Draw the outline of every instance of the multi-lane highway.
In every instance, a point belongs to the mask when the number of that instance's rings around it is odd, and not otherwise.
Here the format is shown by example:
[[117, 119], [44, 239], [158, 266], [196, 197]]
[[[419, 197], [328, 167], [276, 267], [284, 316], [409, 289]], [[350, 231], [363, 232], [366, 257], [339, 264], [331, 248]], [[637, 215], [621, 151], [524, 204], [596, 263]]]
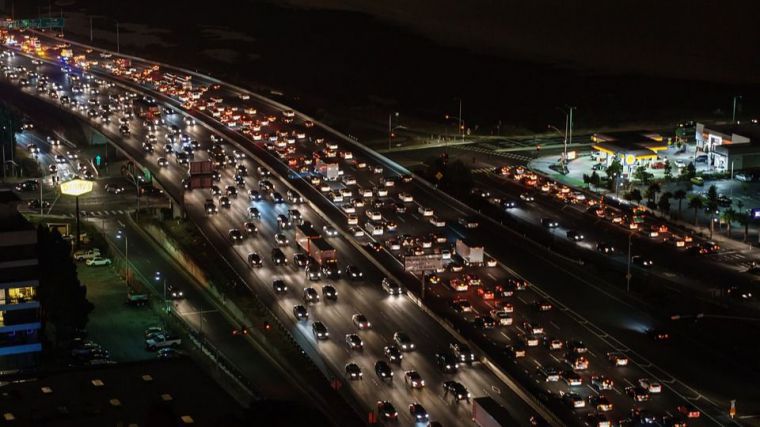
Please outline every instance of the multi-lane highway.
[[[334, 373], [342, 373], [346, 363], [355, 361], [364, 371], [364, 381], [352, 383], [352, 389], [367, 405], [379, 399], [391, 400], [404, 418], [410, 421], [405, 405], [418, 400], [437, 420], [456, 425], [469, 417], [467, 406], [453, 404], [442, 390], [442, 382], [453, 378], [463, 383], [474, 396], [492, 395], [525, 423], [534, 412], [481, 364], [463, 368], [456, 375], [439, 373], [433, 355], [444, 350], [456, 339], [408, 298], [387, 296], [378, 284], [390, 273], [414, 288], [415, 278], [403, 275], [399, 251], [387, 243], [388, 235], [356, 237], [346, 222], [350, 214], [359, 217], [367, 235], [368, 211], [377, 211], [387, 229], [392, 222], [397, 228], [389, 236], [409, 235], [409, 250], [421, 253], [449, 250], [456, 239], [468, 237], [488, 243], [506, 237], [513, 241], [500, 247], [487, 247], [502, 264], [493, 267], [465, 268], [463, 272], [441, 272], [442, 284], [462, 273], [477, 274], [482, 281], [481, 290], [520, 277], [515, 271], [530, 271], [528, 289], [500, 299], [513, 305], [513, 324], [483, 329], [471, 323], [474, 313], [456, 313], [449, 308], [453, 291], [442, 285], [431, 285], [428, 304], [492, 356], [502, 368], [514, 374], [553, 407], [571, 406], [576, 394], [585, 408], [559, 410], [565, 417], [583, 422], [599, 422], [602, 418], [592, 418], [597, 412], [608, 413], [610, 419], [628, 418], [632, 407], [643, 408], [660, 422], [668, 423], [681, 405], [703, 409], [702, 417], [689, 424], [719, 424], [726, 421], [715, 404], [690, 385], [691, 375], [685, 383], [658, 366], [662, 359], [660, 344], [646, 341], [642, 331], [657, 322], [619, 301], [595, 310], [600, 314], [591, 319], [585, 315], [591, 302], [581, 303], [581, 310], [568, 300], [567, 290], [555, 295], [556, 281], [588, 291], [590, 286], [580, 277], [563, 274], [556, 260], [524, 260], [536, 252], [526, 247], [522, 259], [508, 249], [520, 247], [519, 237], [481, 219], [478, 228], [465, 228], [458, 221], [470, 213], [418, 181], [404, 182], [398, 169], [389, 171], [390, 162], [380, 166], [371, 155], [342, 140], [335, 150], [327, 144], [336, 138], [299, 117], [290, 124], [279, 124], [289, 116], [269, 105], [245, 100], [246, 93], [208, 82], [207, 99], [217, 97], [241, 110], [255, 108], [257, 120], [271, 122], [266, 130], [275, 138], [267, 143], [257, 140], [256, 130], [248, 138], [203, 111], [192, 110], [192, 115], [210, 126], [189, 125], [182, 115], [172, 115], [152, 133], [161, 138], [177, 129], [202, 146], [194, 154], [197, 160], [211, 153], [209, 128], [229, 140], [222, 144], [230, 155], [233, 147], [256, 156], [280, 176], [294, 175], [316, 151], [323, 157], [333, 150], [344, 176], [325, 187], [304, 177], [281, 181], [270, 179], [281, 194], [292, 188], [306, 196], [310, 203], [296, 205], [248, 200], [247, 190], [258, 189], [263, 177], [255, 176], [257, 164], [249, 156], [236, 160], [249, 170], [237, 198], [231, 197], [229, 209], [219, 207], [220, 214], [206, 218], [204, 203], [210, 197], [220, 206], [222, 195], [214, 199], [206, 189], [185, 193], [184, 202], [189, 214], [255, 291], [267, 299], [309, 350]], [[290, 265], [274, 267], [268, 258], [278, 231], [293, 241], [293, 230], [278, 230], [277, 216], [295, 208], [320, 231], [323, 225], [334, 225], [342, 233], [326, 240], [337, 249], [340, 266], [355, 265], [365, 272], [365, 279], [357, 283], [342, 278], [334, 281], [339, 293], [337, 302], [325, 301], [309, 305], [310, 321], [298, 323], [292, 316], [293, 305], [303, 304], [303, 287], [313, 286], [319, 290], [326, 282], [309, 284], [303, 271], [293, 266], [294, 244], [283, 246]], [[129, 154], [153, 170], [167, 192], [182, 200], [182, 181], [187, 171], [162, 149], [164, 141], [153, 144], [153, 153], [142, 149], [151, 128], [132, 118], [127, 123], [131, 133], [119, 142]], [[407, 332], [418, 347], [405, 355], [392, 386], [383, 384], [374, 374], [374, 362], [385, 358], [383, 352], [397, 330]], [[258, 233], [233, 246], [227, 233], [249, 219], [249, 207], [259, 208]], [[646, 377], [662, 385], [662, 392], [652, 394], [650, 401], [635, 403], [624, 391]], [[416, 369], [428, 383], [423, 393], [403, 387], [403, 370]], [[475, 287], [463, 293], [481, 315], [487, 315], [495, 302], [481, 299]], [[146, 92], [177, 107], [181, 102], [152, 88], [129, 83], [131, 89]], [[38, 67], [66, 91], [67, 76], [53, 66]], [[324, 322], [332, 337], [318, 343], [310, 329], [315, 320]], [[222, 168], [217, 187], [236, 186], [234, 166]], [[364, 313], [373, 324], [372, 330], [358, 332], [350, 317], [356, 313]], [[349, 349], [343, 337], [355, 332], [363, 339], [365, 348], [361, 354]], [[120, 104], [107, 96], [123, 93], [121, 88], [107, 87], [95, 95], [101, 103]], [[246, 255], [255, 250], [264, 258], [264, 268], [250, 271]], [[630, 361], [627, 367], [616, 367], [608, 361], [607, 352], [621, 352]], [[592, 387], [591, 376], [604, 376], [613, 380], [609, 391]], [[503, 352], [507, 345], [519, 351], [520, 342], [526, 342], [527, 357], [510, 358]], [[554, 366], [560, 371], [559, 381], [538, 380], [539, 370], [550, 371]], [[275, 278], [282, 278], [290, 288], [283, 294], [276, 294], [271, 285]], [[575, 371], [564, 361], [578, 356], [589, 359], [588, 369], [576, 364]], [[533, 348], [527, 328], [543, 327], [544, 333], [533, 332], [542, 340]], [[101, 64], [92, 73], [128, 84], [124, 78], [109, 75]], [[379, 253], [364, 246], [374, 239], [384, 243]], [[545, 312], [535, 308], [538, 301], [546, 300], [554, 306]], [[101, 124], [110, 134], [118, 134], [119, 123]], [[605, 395], [613, 407], [599, 406], [597, 396]], [[18, 56], [9, 60], [13, 65], [30, 64]], [[555, 339], [564, 347], [553, 351], [547, 345]], [[444, 226], [424, 214], [429, 207]], [[581, 385], [569, 385], [575, 375], [581, 376]], [[80, 102], [88, 102], [92, 95], [79, 94]], [[607, 301], [605, 296], [595, 293], [595, 301]], [[446, 243], [440, 242], [431, 233], [441, 234]], [[159, 166], [159, 158], [169, 159], [166, 166]], [[588, 350], [584, 351], [575, 341], [583, 341]], [[131, 66], [147, 68], [133, 60]], [[567, 345], [575, 345], [575, 351], [568, 351]], [[367, 198], [359, 188], [369, 190]], [[182, 150], [179, 143], [172, 150]], [[357, 182], [346, 179], [351, 174]]]

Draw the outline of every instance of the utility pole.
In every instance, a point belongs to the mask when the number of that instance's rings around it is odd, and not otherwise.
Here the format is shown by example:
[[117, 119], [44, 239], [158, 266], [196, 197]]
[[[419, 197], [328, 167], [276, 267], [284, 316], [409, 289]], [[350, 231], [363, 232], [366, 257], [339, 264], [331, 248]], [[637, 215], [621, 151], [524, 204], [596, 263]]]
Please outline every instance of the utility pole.
[[89, 21], [90, 37], [90, 41], [92, 44], [93, 40], [93, 16], [89, 16]]
[[733, 97], [733, 101], [732, 118], [732, 124], [735, 123], [736, 123], [736, 114], [737, 104], [738, 100], [740, 100], [743, 98], [739, 95], [737, 95]]
[[395, 112], [393, 113], [389, 113], [388, 120], [388, 148], [390, 151], [392, 142], [393, 134], [392, 119], [394, 116], [397, 117], [399, 116], [399, 112]]
[[116, 37], [117, 49], [117, 53], [120, 53], [120, 49], [119, 30], [119, 23], [120, 22], [116, 21]]
[[631, 272], [631, 253], [632, 233], [631, 231], [628, 235], [628, 249], [627, 262], [626, 285], [626, 292], [630, 294], [630, 282], [632, 277]]
[[461, 141], [464, 142], [464, 129], [462, 117], [462, 100], [463, 99], [459, 98], [459, 125], [461, 137]]

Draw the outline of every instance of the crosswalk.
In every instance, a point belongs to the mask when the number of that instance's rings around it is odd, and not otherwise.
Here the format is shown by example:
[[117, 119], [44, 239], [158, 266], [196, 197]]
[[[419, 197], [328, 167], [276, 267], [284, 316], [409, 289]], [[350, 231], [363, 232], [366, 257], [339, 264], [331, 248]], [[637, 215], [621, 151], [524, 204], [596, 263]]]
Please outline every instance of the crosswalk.
[[504, 158], [508, 158], [524, 162], [532, 161], [532, 157], [527, 155], [521, 154], [514, 152], [500, 152], [490, 149], [474, 145], [458, 145], [450, 147], [452, 148], [460, 150], [472, 151], [481, 153]]
[[80, 211], [81, 216], [97, 217], [112, 216], [123, 215], [129, 212], [125, 210], [100, 210], [98, 211]]

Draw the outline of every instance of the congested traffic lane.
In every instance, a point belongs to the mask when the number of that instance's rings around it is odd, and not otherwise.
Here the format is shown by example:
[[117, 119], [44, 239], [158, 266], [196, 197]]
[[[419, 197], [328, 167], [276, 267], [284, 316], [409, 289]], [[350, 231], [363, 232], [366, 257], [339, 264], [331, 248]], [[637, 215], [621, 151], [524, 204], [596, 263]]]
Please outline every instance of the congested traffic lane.
[[[387, 317], [386, 321], [375, 321], [375, 325], [383, 325], [388, 322], [390, 327], [386, 330], [381, 326], [377, 329], [383, 331], [378, 337], [384, 334], [385, 338], [378, 338], [375, 343], [369, 342], [370, 348], [380, 347], [383, 342], [387, 343], [394, 330], [402, 330], [410, 312], [417, 313], [416, 317], [410, 321], [415, 330], [426, 331], [425, 345], [420, 345], [419, 354], [434, 353], [434, 346], [446, 348], [449, 340], [436, 324], [428, 318], [419, 310], [414, 308], [409, 300], [403, 299], [404, 303], [395, 310], [390, 310], [382, 316]], [[424, 399], [423, 403], [436, 417], [436, 412], [451, 411], [450, 404], [444, 401], [439, 392], [442, 388], [440, 381], [436, 381], [437, 377], [429, 359], [431, 355], [418, 357], [416, 353], [410, 357], [416, 368], [428, 379], [431, 398]], [[481, 367], [476, 367], [467, 374], [463, 374], [460, 380], [468, 386], [473, 394], [480, 395], [482, 390], [493, 393], [493, 386], [498, 383], [494, 377], [482, 377], [489, 374]], [[228, 239], [224, 236], [224, 232], [233, 226], [239, 226], [240, 221], [245, 217], [247, 207], [241, 204], [236, 212], [234, 208], [230, 209], [229, 218], [224, 218], [223, 214], [213, 219], [226, 220], [216, 230], [219, 234], [219, 241], [228, 244]], [[325, 321], [328, 325], [335, 324], [336, 329], [343, 325], [346, 329], [342, 332], [350, 330], [350, 320], [351, 310], [346, 310], [346, 312], [331, 316], [331, 311], [326, 311], [325, 315], [330, 318], [335, 317], [333, 321]], [[375, 295], [371, 298], [359, 298], [356, 304], [352, 304], [353, 309], [361, 309], [359, 302], [380, 299], [382, 294], [377, 286], [380, 280], [378, 273], [372, 273], [372, 269], [367, 268], [368, 280], [374, 281], [374, 291]], [[167, 177], [169, 182], [173, 183], [179, 188], [178, 184], [181, 180], [181, 174], [178, 169], [170, 166], [156, 172]], [[259, 250], [265, 255], [271, 244], [263, 242], [267, 240], [270, 242], [275, 229], [265, 226], [260, 229], [260, 237], [261, 243], [264, 247]], [[513, 410], [515, 414], [521, 414], [524, 420], [529, 417], [530, 412], [508, 400], [504, 400], [503, 404]], [[138, 128], [129, 140], [134, 151], [140, 150], [139, 142], [141, 135]], [[303, 280], [303, 276], [294, 271], [288, 277], [295, 284]], [[412, 401], [420, 397], [410, 396], [405, 399], [399, 398], [400, 402], [396, 402], [397, 406], [401, 408], [406, 404], [406, 400]], [[454, 419], [466, 411], [463, 405], [458, 405], [453, 408], [461, 408], [454, 411]], [[276, 213], [272, 212], [271, 216], [265, 214], [264, 223], [275, 224], [274, 217]], [[335, 371], [341, 372], [343, 361], [336, 361]], [[147, 160], [146, 164], [151, 165], [156, 153], [146, 156]], [[371, 359], [378, 360], [384, 358], [379, 350], [378, 354], [374, 354]], [[376, 311], [377, 305], [365, 307], [366, 311]], [[506, 387], [496, 387], [502, 394], [507, 394]], [[267, 284], [262, 281], [261, 285], [266, 289], [271, 289], [271, 283]], [[369, 402], [376, 400], [379, 396], [366, 396]], [[342, 247], [341, 258], [348, 251], [348, 247]], [[341, 295], [341, 299], [350, 298], [350, 293]], [[202, 210], [203, 200], [199, 200], [197, 204]], [[365, 366], [365, 372], [371, 375], [372, 371]], [[366, 260], [356, 259], [357, 263], [362, 262], [366, 264]], [[337, 345], [341, 348], [346, 348], [338, 341]], [[331, 352], [332, 347], [328, 345], [327, 352]], [[441, 411], [432, 412], [439, 406]], [[253, 168], [254, 164], [249, 164], [249, 169]], [[372, 390], [368, 390], [367, 394], [372, 394]], [[445, 415], [438, 418], [445, 420]], [[189, 206], [197, 206], [190, 202]], [[225, 179], [230, 179], [230, 176], [225, 176]], [[370, 380], [364, 384], [371, 384]], [[283, 302], [287, 305], [291, 302]], [[333, 360], [329, 356], [327, 360]], [[421, 360], [413, 360], [417, 357]], [[432, 338], [441, 337], [437, 340]], [[268, 239], [262, 238], [266, 235]], [[350, 255], [354, 251], [349, 251]], [[428, 359], [426, 363], [424, 359]]]

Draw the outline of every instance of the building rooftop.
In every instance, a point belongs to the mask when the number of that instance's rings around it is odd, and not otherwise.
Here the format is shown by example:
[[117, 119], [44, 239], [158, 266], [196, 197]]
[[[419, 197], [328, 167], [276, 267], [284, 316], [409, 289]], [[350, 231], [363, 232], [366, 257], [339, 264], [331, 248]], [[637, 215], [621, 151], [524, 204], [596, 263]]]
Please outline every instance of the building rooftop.
[[760, 124], [748, 122], [749, 123], [733, 124], [720, 124], [704, 125], [704, 129], [729, 136], [735, 134], [749, 138], [751, 143], [760, 144]]
[[188, 358], [110, 365], [94, 368], [84, 368], [44, 375], [28, 381], [12, 382], [0, 387], [0, 423], [8, 423], [9, 418], [14, 420], [10, 425], [100, 426], [199, 425], [244, 426], [244, 409]]

